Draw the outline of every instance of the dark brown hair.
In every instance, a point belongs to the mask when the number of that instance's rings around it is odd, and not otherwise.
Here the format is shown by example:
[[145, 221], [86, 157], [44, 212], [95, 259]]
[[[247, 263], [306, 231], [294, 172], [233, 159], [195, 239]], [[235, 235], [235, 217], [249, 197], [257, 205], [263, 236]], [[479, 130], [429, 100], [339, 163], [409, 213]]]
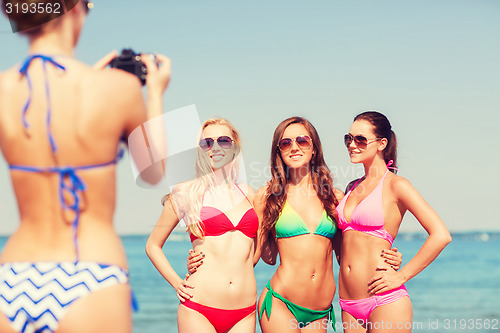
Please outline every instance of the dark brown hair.
[[308, 132], [312, 140], [314, 153], [310, 162], [311, 176], [314, 187], [318, 197], [321, 201], [329, 217], [336, 223], [337, 219], [335, 208], [338, 202], [335, 196], [332, 177], [324, 159], [321, 142], [318, 133], [312, 124], [307, 120], [301, 117], [291, 117], [281, 122], [275, 130], [272, 142], [271, 155], [271, 179], [268, 183], [265, 196], [266, 200], [264, 212], [262, 235], [267, 235], [271, 237], [270, 231], [275, 225], [283, 208], [287, 193], [287, 187], [289, 179], [289, 169], [283, 161], [278, 146], [279, 141], [281, 140], [286, 128], [292, 124], [300, 124], [304, 126]]
[[[2, 0], [2, 10], [9, 20], [11, 24], [13, 32], [20, 32], [31, 37], [38, 35], [43, 31], [44, 24], [63, 15], [76, 6], [79, 0]], [[28, 8], [30, 9], [23, 14], [23, 8]], [[43, 10], [39, 9], [38, 4], [42, 4]], [[47, 8], [51, 8], [50, 13], [48, 12]], [[55, 8], [59, 8], [60, 9], [56, 12]], [[31, 8], [34, 8], [34, 14], [31, 9]]]
[[[378, 112], [374, 111], [369, 111], [361, 113], [354, 118], [354, 122], [358, 120], [363, 120], [367, 121], [374, 127], [373, 131], [377, 138], [385, 138], [389, 141], [386, 147], [383, 151], [383, 156], [386, 164], [393, 160], [392, 167], [397, 168], [397, 139], [395, 134], [389, 121], [386, 116]], [[395, 172], [393, 168], [389, 169], [393, 172]]]

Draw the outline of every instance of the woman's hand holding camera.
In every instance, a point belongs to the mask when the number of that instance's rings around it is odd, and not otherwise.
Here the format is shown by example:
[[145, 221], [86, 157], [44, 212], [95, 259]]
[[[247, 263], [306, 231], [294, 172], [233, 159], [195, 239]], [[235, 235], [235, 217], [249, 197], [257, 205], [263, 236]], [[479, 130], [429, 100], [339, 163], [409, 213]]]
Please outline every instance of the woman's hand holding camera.
[[118, 52], [115, 50], [113, 50], [95, 63], [93, 66], [94, 69], [99, 70], [105, 69], [110, 63], [112, 60], [118, 56]]
[[145, 65], [147, 69], [146, 83], [149, 95], [155, 96], [159, 95], [161, 96], [166, 89], [169, 83], [171, 74], [171, 60], [167, 57], [161, 54], [141, 54], [141, 60]]
[[[171, 60], [167, 57], [161, 54], [140, 54], [140, 62], [138, 59], [137, 54], [130, 49], [124, 49], [120, 55], [116, 50], [112, 51], [96, 62], [93, 66], [94, 69], [100, 70], [104, 69], [108, 66], [125, 70], [137, 76], [141, 80], [144, 85], [144, 79], [145, 79], [148, 91], [149, 98], [161, 98], [169, 83], [171, 72]], [[147, 71], [147, 75], [144, 76], [144, 66]]]

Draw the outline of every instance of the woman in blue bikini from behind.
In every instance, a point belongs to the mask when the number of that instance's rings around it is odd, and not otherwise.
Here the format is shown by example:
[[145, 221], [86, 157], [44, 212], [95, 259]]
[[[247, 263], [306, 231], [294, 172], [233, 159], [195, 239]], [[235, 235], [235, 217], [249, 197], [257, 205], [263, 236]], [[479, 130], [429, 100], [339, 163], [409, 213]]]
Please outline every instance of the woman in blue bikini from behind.
[[[160, 56], [161, 67], [157, 69], [149, 59], [142, 59], [148, 67], [148, 87], [149, 107], [145, 106], [139, 80], [130, 74], [117, 70], [101, 70], [113, 55], [105, 59], [93, 68], [75, 59], [73, 53], [90, 5], [88, 1], [63, 1], [68, 12], [48, 22], [45, 14], [18, 15], [12, 11], [8, 16], [21, 31], [24, 25], [34, 27], [23, 32], [29, 39], [29, 54], [21, 65], [0, 73], [0, 148], [10, 168], [10, 176], [18, 204], [20, 223], [18, 228], [9, 239], [0, 256], [0, 332], [56, 332], [61, 333], [132, 332], [131, 295], [128, 279], [126, 256], [120, 239], [113, 229], [113, 217], [116, 195], [116, 163], [121, 156], [120, 141], [148, 119], [160, 115], [162, 111], [162, 96], [170, 78], [170, 64], [167, 58]], [[2, 0], [2, 9], [21, 7], [25, 1]], [[158, 169], [153, 178], [160, 179], [163, 171]], [[46, 1], [38, 3], [52, 4], [59, 1]]]

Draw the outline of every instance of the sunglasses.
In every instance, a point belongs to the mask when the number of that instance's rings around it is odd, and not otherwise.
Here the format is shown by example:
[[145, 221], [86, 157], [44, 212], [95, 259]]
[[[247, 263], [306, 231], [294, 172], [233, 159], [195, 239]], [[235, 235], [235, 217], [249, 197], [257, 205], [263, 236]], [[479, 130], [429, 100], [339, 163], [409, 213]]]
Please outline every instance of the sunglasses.
[[94, 6], [93, 2], [92, 2], [88, 0], [82, 0], [86, 14], [88, 14], [91, 8], [92, 9]]
[[370, 140], [368, 139], [362, 135], [358, 135], [354, 136], [349, 133], [344, 135], [344, 142], [346, 147], [349, 147], [353, 140], [357, 146], [364, 146], [369, 145], [367, 144], [383, 139], [381, 138], [372, 139]]
[[224, 149], [228, 149], [232, 148], [234, 142], [230, 137], [226, 136], [221, 136], [217, 138], [205, 138], [201, 140], [200, 140], [199, 144], [200, 148], [204, 151], [205, 151], [211, 150], [214, 145], [214, 143], [216, 140], [220, 148]]
[[297, 146], [302, 150], [308, 150], [312, 148], [312, 141], [310, 137], [306, 135], [300, 135], [302, 136], [298, 136], [295, 138], [284, 138], [280, 140], [278, 144], [278, 148], [283, 152], [289, 151], [292, 147], [293, 146], [293, 142], [296, 142]]

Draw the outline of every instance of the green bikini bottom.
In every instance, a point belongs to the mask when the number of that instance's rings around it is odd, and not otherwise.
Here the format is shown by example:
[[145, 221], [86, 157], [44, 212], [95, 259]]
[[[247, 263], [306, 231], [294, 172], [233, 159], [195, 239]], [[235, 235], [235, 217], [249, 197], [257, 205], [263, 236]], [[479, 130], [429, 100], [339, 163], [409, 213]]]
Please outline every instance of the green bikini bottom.
[[322, 318], [328, 315], [330, 321], [331, 321], [333, 329], [336, 330], [335, 325], [335, 316], [333, 306], [332, 304], [328, 309], [320, 311], [321, 310], [312, 310], [298, 305], [286, 299], [272, 289], [269, 281], [266, 286], [268, 290], [262, 304], [262, 307], [259, 312], [259, 320], [260, 320], [265, 309], [268, 319], [271, 315], [272, 303], [272, 297], [277, 298], [283, 302], [294, 316], [298, 322], [301, 327], [305, 327], [309, 323]]

